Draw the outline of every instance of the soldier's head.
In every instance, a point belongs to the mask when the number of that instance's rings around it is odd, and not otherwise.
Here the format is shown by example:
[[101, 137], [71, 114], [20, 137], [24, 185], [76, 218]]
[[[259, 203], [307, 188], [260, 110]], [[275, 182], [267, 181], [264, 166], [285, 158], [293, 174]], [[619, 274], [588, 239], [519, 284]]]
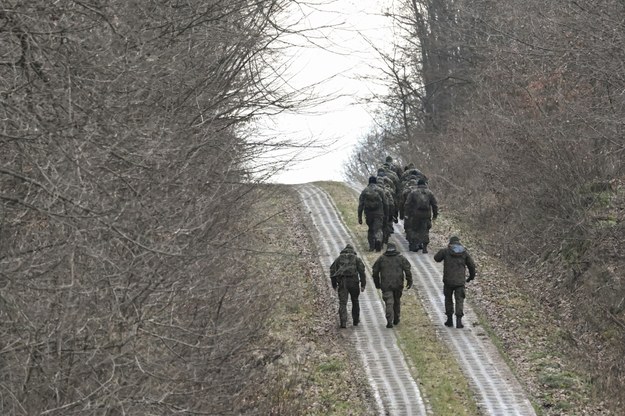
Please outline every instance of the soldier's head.
[[342, 252], [346, 253], [350, 252], [354, 252], [354, 249], [352, 245], [348, 243], [342, 251]]
[[385, 160], [386, 162], [391, 163], [393, 160], [393, 158], [389, 155], [388, 155]]
[[387, 246], [387, 252], [393, 252], [397, 251], [396, 247], [394, 243], [388, 243]]
[[373, 184], [377, 183], [377, 179], [376, 176], [370, 176], [368, 182], [370, 184], [375, 183]]
[[417, 181], [417, 185], [425, 185], [426, 183], [424, 179], [422, 178]]
[[455, 236], [451, 236], [449, 240], [449, 244], [459, 244], [460, 242], [460, 241], [459, 237]]

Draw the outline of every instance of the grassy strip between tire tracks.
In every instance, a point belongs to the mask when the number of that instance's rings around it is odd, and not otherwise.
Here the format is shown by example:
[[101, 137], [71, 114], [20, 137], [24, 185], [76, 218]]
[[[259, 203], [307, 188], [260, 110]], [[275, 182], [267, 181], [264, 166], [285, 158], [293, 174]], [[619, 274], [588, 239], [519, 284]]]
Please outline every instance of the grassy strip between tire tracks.
[[[402, 323], [395, 328], [402, 349], [411, 367], [413, 374], [418, 381], [421, 390], [433, 414], [444, 416], [469, 415], [478, 415], [479, 412], [468, 383], [451, 351], [438, 337], [434, 326], [428, 317], [419, 300], [412, 292], [405, 292], [402, 305]], [[341, 215], [344, 222], [356, 238], [359, 251], [370, 265], [380, 254], [367, 251], [366, 226], [357, 225], [357, 195], [344, 184], [337, 182], [320, 182], [315, 184], [321, 187], [330, 194]]]

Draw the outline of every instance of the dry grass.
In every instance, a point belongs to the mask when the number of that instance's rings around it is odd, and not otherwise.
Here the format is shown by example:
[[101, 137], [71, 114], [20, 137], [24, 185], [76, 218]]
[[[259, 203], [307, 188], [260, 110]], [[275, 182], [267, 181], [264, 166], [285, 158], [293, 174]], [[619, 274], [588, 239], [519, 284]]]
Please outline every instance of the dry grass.
[[267, 375], [261, 389], [250, 393], [247, 400], [263, 404], [256, 409], [265, 414], [280, 415], [304, 414], [309, 415], [365, 415], [374, 414], [366, 377], [360, 368], [360, 362], [348, 339], [338, 329], [336, 312], [338, 304], [334, 292], [329, 289], [324, 272], [320, 267], [310, 233], [302, 219], [308, 216], [301, 208], [295, 190], [284, 186], [268, 186], [265, 193], [266, 197], [257, 213], [260, 217], [252, 220], [261, 220], [276, 213], [257, 237], [263, 244], [263, 252], [268, 254], [257, 254], [255, 266], [258, 270], [259, 284], [275, 285], [275, 310], [268, 334], [259, 342], [259, 361]]

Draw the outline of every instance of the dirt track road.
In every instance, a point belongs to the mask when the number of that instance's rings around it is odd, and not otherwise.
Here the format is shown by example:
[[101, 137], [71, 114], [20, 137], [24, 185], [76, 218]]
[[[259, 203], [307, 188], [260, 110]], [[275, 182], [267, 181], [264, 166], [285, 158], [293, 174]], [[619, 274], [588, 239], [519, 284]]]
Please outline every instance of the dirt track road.
[[[411, 263], [413, 268], [415, 291], [406, 291], [405, 295], [418, 296], [433, 323], [442, 342], [450, 346], [470, 384], [481, 412], [486, 415], [507, 415], [530, 416], [536, 414], [520, 385], [490, 340], [478, 326], [472, 326], [477, 319], [469, 303], [465, 303], [465, 329], [446, 328], [443, 324], [442, 266], [434, 262], [431, 254], [410, 253], [400, 225], [395, 225], [395, 234], [391, 237]], [[349, 335], [353, 336], [377, 403], [379, 415], [426, 415], [431, 413], [419, 390], [418, 383], [411, 374], [406, 360], [398, 346], [394, 331], [385, 328], [386, 323], [382, 302], [371, 282], [361, 297], [362, 324], [357, 327], [348, 326]], [[328, 274], [330, 264], [347, 243], [355, 244], [355, 240], [343, 223], [337, 210], [329, 195], [319, 187], [309, 184], [297, 186], [298, 191], [318, 233], [317, 238], [320, 259]], [[366, 264], [370, 276], [370, 264]]]

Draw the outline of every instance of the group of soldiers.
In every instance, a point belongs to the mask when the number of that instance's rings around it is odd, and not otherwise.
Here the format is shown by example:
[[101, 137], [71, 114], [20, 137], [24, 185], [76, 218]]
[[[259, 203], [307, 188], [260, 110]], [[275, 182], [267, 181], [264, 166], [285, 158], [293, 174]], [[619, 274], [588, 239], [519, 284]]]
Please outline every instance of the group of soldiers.
[[369, 177], [368, 184], [359, 196], [358, 215], [359, 224], [363, 223], [363, 213], [368, 227], [368, 236], [369, 250], [380, 252], [394, 231], [393, 224], [403, 220], [410, 251], [428, 253], [427, 249], [429, 242], [429, 230], [432, 226], [432, 221], [438, 217], [438, 203], [432, 191], [428, 188], [426, 176], [411, 163], [402, 169], [398, 164], [394, 163], [391, 156], [387, 156], [386, 161], [377, 171], [377, 175]]
[[[400, 323], [401, 301], [404, 287], [409, 290], [413, 284], [410, 262], [398, 250], [396, 245], [388, 241], [394, 230], [393, 224], [403, 220], [405, 234], [410, 251], [428, 253], [429, 231], [438, 215], [438, 204], [434, 195], [427, 185], [427, 177], [411, 163], [402, 169], [389, 155], [375, 176], [369, 176], [369, 183], [360, 194], [358, 208], [358, 221], [361, 225], [363, 212], [368, 229], [367, 236], [370, 251], [381, 252], [384, 244], [387, 250], [373, 263], [372, 276], [376, 288], [381, 290], [385, 305], [386, 327], [391, 328]], [[453, 327], [453, 315], [456, 314], [456, 328], [462, 328], [463, 306], [465, 295], [465, 283], [475, 279], [476, 270], [474, 261], [457, 236], [452, 236], [447, 247], [440, 249], [434, 256], [435, 262], [443, 262], [443, 289], [445, 301], [446, 326]], [[340, 328], [347, 328], [347, 301], [351, 298], [353, 326], [358, 326], [360, 319], [359, 294], [365, 290], [366, 279], [364, 262], [356, 253], [352, 245], [348, 244], [330, 266], [331, 285], [338, 292]], [[470, 275], [466, 279], [466, 270]]]

